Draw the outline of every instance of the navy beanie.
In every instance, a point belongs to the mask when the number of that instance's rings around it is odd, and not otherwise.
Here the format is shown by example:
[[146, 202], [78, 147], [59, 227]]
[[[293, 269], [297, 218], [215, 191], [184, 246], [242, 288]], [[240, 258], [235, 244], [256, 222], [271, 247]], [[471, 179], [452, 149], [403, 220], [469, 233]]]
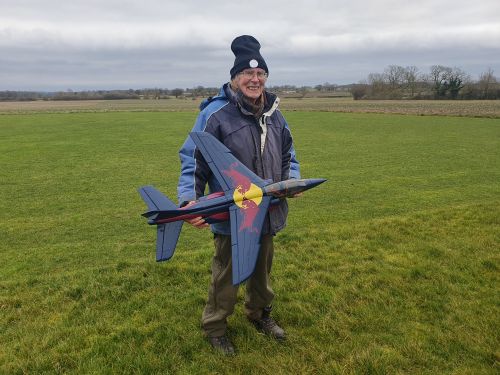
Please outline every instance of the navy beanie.
[[231, 45], [231, 49], [235, 56], [235, 60], [234, 65], [230, 71], [231, 78], [234, 78], [236, 74], [247, 68], [260, 68], [269, 73], [268, 68], [263, 58], [260, 53], [260, 44], [254, 37], [247, 35], [243, 35], [234, 39]]

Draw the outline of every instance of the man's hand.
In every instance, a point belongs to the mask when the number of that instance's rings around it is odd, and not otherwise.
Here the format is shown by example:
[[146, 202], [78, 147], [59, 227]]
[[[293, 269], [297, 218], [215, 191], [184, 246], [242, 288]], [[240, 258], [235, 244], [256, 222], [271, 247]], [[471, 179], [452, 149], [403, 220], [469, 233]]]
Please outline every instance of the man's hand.
[[[196, 228], [200, 229], [202, 228], [209, 227], [209, 226], [201, 216], [190, 219], [185, 219], [184, 221], [192, 225]], [[187, 208], [196, 202], [194, 201], [191, 201], [183, 207]]]
[[303, 192], [298, 192], [300, 193], [295, 193], [295, 194], [290, 197], [292, 198], [297, 198], [302, 196], [303, 194]]

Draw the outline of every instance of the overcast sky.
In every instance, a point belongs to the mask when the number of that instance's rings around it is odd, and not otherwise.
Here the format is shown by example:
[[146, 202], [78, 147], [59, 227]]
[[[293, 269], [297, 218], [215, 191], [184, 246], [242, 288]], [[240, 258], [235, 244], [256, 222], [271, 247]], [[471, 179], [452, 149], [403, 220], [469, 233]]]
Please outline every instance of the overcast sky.
[[326, 82], [342, 84], [357, 82], [366, 78], [370, 72], [382, 72], [387, 65], [417, 66], [421, 72], [427, 73], [430, 66], [438, 64], [461, 68], [475, 79], [490, 67], [500, 78], [500, 0], [420, 0], [416, 1], [388, 0], [357, 1], [353, 0], [273, 0], [244, 2], [236, 0], [182, 1], [160, 0], [65, 0], [0, 0], [0, 90], [62, 90], [142, 88], [148, 87], [187, 88], [198, 86], [219, 86], [228, 80], [234, 58], [229, 45], [237, 35], [248, 34], [255, 36], [262, 45], [261, 52], [270, 70], [268, 85], [314, 85]]

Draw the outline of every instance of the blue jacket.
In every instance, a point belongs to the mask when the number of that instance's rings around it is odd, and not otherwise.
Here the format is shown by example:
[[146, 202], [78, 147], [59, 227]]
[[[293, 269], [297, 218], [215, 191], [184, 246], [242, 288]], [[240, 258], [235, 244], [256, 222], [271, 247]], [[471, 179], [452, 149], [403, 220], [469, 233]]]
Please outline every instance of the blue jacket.
[[[275, 182], [292, 178], [300, 178], [299, 164], [296, 157], [291, 134], [285, 119], [278, 109], [279, 98], [275, 95], [266, 91], [266, 102], [264, 113], [259, 121], [249, 112], [239, 105], [235, 94], [225, 83], [217, 96], [204, 100], [200, 106], [201, 110], [192, 131], [205, 131], [210, 133], [220, 140], [243, 164], [264, 180], [271, 180]], [[204, 195], [207, 182], [211, 193], [222, 190], [200, 153], [196, 151], [195, 143], [188, 137], [179, 152], [181, 163], [181, 171], [178, 187], [178, 199], [181, 206]], [[282, 200], [279, 204], [270, 209], [263, 228], [263, 234], [270, 233], [275, 234], [285, 226], [288, 209], [286, 200]], [[230, 235], [230, 226], [228, 222], [212, 224], [212, 232], [220, 234]]]

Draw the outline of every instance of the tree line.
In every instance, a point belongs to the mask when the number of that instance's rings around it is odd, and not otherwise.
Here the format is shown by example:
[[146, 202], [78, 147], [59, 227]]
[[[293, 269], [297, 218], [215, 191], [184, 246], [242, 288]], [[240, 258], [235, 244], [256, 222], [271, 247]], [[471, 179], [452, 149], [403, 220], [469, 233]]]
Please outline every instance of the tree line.
[[421, 73], [416, 66], [403, 67], [396, 65], [390, 65], [381, 73], [369, 73], [367, 79], [352, 87], [351, 92], [354, 99], [434, 99], [500, 99], [500, 83], [491, 68], [480, 74], [479, 78], [476, 82], [465, 72], [459, 68], [440, 65], [432, 65], [428, 73]]
[[[500, 81], [494, 74], [491, 68], [480, 74], [478, 81], [472, 80], [468, 74], [459, 68], [440, 65], [433, 65], [428, 73], [421, 73], [416, 66], [406, 66], [390, 65], [381, 73], [370, 73], [366, 79], [357, 84], [341, 85], [326, 83], [314, 86], [299, 86], [290, 85], [270, 86], [269, 90], [283, 96], [293, 96], [301, 98], [308, 96], [329, 96], [333, 97], [351, 95], [355, 100], [364, 99], [500, 99]], [[198, 86], [184, 89], [151, 88], [120, 90], [99, 90], [77, 91], [69, 90], [54, 92], [13, 91], [0, 91], [0, 101], [70, 100], [107, 100], [130, 99], [166, 99], [173, 98], [193, 99], [217, 95], [219, 87], [208, 87]]]
[[156, 88], [133, 89], [123, 90], [96, 90], [74, 91], [70, 89], [65, 91], [51, 92], [15, 91], [0, 91], [0, 101], [14, 101], [59, 100], [108, 100], [131, 99], [164, 99], [195, 96], [208, 96], [213, 95], [218, 92], [218, 88], [205, 88], [200, 86], [190, 89], [174, 88], [176, 89]]
[[[211, 87], [195, 86], [197, 87], [184, 89], [180, 88], [169, 89], [165, 88], [152, 88], [120, 90], [100, 90], [74, 91], [70, 89], [65, 91], [51, 92], [15, 91], [0, 91], [0, 101], [29, 101], [44, 100], [48, 101], [67, 100], [108, 100], [131, 99], [169, 99], [173, 97], [185, 99], [193, 99], [204, 98], [214, 96], [219, 92], [220, 88], [216, 87]], [[303, 97], [308, 94], [315, 92], [330, 93], [341, 91], [349, 95], [350, 85], [343, 86], [327, 83], [312, 87], [310, 86], [280, 85], [270, 86], [268, 89], [273, 92], [287, 96]]]

